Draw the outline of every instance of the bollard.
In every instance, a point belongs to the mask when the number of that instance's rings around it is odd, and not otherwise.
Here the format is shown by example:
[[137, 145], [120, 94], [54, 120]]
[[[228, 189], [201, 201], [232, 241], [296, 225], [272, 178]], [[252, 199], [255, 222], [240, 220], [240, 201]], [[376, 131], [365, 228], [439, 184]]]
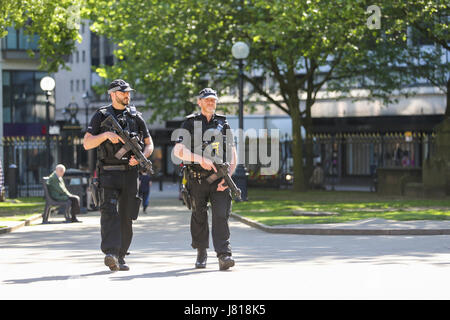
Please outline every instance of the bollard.
[[18, 197], [18, 169], [16, 165], [15, 164], [11, 164], [8, 168], [7, 178], [8, 182], [9, 190], [9, 197], [10, 199], [14, 199]]

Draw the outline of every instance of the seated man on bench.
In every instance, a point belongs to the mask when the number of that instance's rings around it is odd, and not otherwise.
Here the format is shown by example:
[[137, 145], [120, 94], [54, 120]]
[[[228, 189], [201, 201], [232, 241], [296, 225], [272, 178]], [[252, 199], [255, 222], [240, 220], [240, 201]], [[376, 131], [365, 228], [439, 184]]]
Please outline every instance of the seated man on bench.
[[67, 189], [64, 182], [63, 177], [66, 169], [64, 165], [58, 164], [56, 167], [54, 172], [50, 175], [47, 183], [48, 187], [49, 194], [54, 200], [61, 201], [71, 200], [71, 222], [82, 222], [76, 219], [76, 215], [80, 213], [80, 200], [79, 196], [71, 194]]

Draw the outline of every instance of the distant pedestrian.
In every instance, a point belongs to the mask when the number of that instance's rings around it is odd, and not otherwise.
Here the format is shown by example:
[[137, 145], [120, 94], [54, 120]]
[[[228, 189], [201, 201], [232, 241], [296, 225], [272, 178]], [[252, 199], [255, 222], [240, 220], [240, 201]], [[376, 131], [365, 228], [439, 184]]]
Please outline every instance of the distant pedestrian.
[[146, 210], [149, 204], [149, 199], [150, 189], [152, 184], [151, 177], [146, 173], [148, 172], [143, 172], [139, 177], [140, 184], [139, 187], [139, 195], [141, 196], [142, 200], [142, 204], [144, 213], [146, 213]]
[[401, 161], [402, 167], [408, 167], [410, 166], [410, 162], [409, 155], [408, 151], [404, 151], [403, 154]]
[[312, 188], [313, 189], [325, 189], [324, 184], [324, 171], [322, 167], [320, 162], [318, 162], [309, 181]]

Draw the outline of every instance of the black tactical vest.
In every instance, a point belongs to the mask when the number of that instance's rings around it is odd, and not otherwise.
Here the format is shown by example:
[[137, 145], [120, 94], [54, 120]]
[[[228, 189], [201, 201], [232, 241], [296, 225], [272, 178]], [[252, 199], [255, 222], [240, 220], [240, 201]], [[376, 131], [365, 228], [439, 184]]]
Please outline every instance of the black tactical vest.
[[[200, 140], [197, 137], [197, 141], [202, 141], [202, 146], [195, 145], [196, 140], [194, 136], [194, 131], [192, 128], [191, 137], [191, 152], [199, 154], [204, 152], [203, 156], [214, 155], [221, 159], [222, 162], [226, 162], [227, 141], [226, 138], [226, 130], [229, 126], [225, 116], [214, 114], [213, 118], [207, 123], [205, 117], [198, 113], [194, 113], [186, 117], [186, 121], [190, 121], [194, 129], [194, 122], [198, 121], [202, 122], [202, 136]], [[199, 171], [206, 171], [198, 164], [190, 164], [189, 166], [192, 170]], [[218, 137], [217, 133], [221, 133], [221, 137]], [[228, 143], [232, 143], [232, 141], [228, 141]]]
[[[127, 106], [126, 109], [121, 116], [116, 116], [113, 106], [109, 104], [109, 106], [102, 107], [97, 111], [103, 114], [103, 121], [109, 115], [111, 115], [116, 118], [116, 119], [123, 129], [129, 131], [131, 135], [138, 135], [141, 146], [143, 148], [142, 137], [139, 131], [138, 125], [136, 120], [137, 112], [134, 106], [130, 107]], [[131, 151], [124, 154], [121, 159], [117, 159], [114, 155], [121, 149], [123, 145], [121, 142], [114, 144], [107, 139], [97, 148], [97, 157], [98, 161], [102, 164], [112, 165], [127, 164], [131, 156]], [[100, 127], [100, 134], [109, 131], [109, 128], [105, 127]]]

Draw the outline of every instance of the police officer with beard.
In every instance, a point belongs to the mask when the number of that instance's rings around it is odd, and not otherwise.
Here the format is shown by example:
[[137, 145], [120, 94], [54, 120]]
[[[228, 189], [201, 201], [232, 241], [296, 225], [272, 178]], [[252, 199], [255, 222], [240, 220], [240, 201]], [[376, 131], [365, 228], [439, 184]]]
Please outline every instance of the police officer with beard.
[[84, 138], [84, 146], [85, 150], [97, 148], [97, 167], [99, 178], [101, 222], [101, 249], [105, 256], [104, 262], [112, 271], [123, 270], [130, 270], [124, 259], [128, 251], [132, 238], [132, 220], [137, 218], [140, 202], [138, 195], [138, 162], [130, 152], [124, 154], [120, 160], [113, 155], [122, 148], [124, 141], [115, 133], [100, 125], [110, 114], [116, 119], [123, 129], [127, 129], [132, 135], [137, 135], [143, 146], [143, 153], [146, 157], [150, 156], [154, 148], [153, 142], [142, 115], [130, 103], [130, 91], [134, 91], [128, 83], [121, 79], [115, 79], [109, 86], [108, 93], [111, 98], [112, 103], [97, 110], [90, 123]]
[[[189, 192], [192, 204], [192, 212], [190, 228], [192, 239], [192, 247], [197, 250], [196, 268], [206, 268], [207, 250], [209, 246], [209, 232], [207, 212], [207, 204], [211, 202], [212, 220], [212, 235], [214, 248], [218, 257], [220, 270], [226, 270], [234, 266], [230, 244], [230, 233], [228, 221], [231, 210], [231, 199], [230, 191], [222, 178], [210, 184], [205, 180], [212, 174], [217, 171], [211, 158], [205, 155], [195, 144], [195, 140], [203, 142], [206, 130], [217, 130], [227, 139], [222, 147], [216, 150], [223, 150], [223, 161], [227, 160], [226, 151], [231, 152], [230, 163], [230, 175], [235, 171], [237, 160], [236, 150], [233, 144], [233, 138], [225, 133], [230, 127], [225, 116], [219, 115], [215, 113], [218, 98], [216, 92], [210, 88], [204, 88], [199, 94], [197, 102], [201, 109], [201, 113], [189, 115], [181, 126], [187, 130], [191, 139], [185, 139], [181, 138], [174, 148], [174, 155], [187, 164]], [[195, 123], [201, 130], [202, 137], [194, 137]]]

